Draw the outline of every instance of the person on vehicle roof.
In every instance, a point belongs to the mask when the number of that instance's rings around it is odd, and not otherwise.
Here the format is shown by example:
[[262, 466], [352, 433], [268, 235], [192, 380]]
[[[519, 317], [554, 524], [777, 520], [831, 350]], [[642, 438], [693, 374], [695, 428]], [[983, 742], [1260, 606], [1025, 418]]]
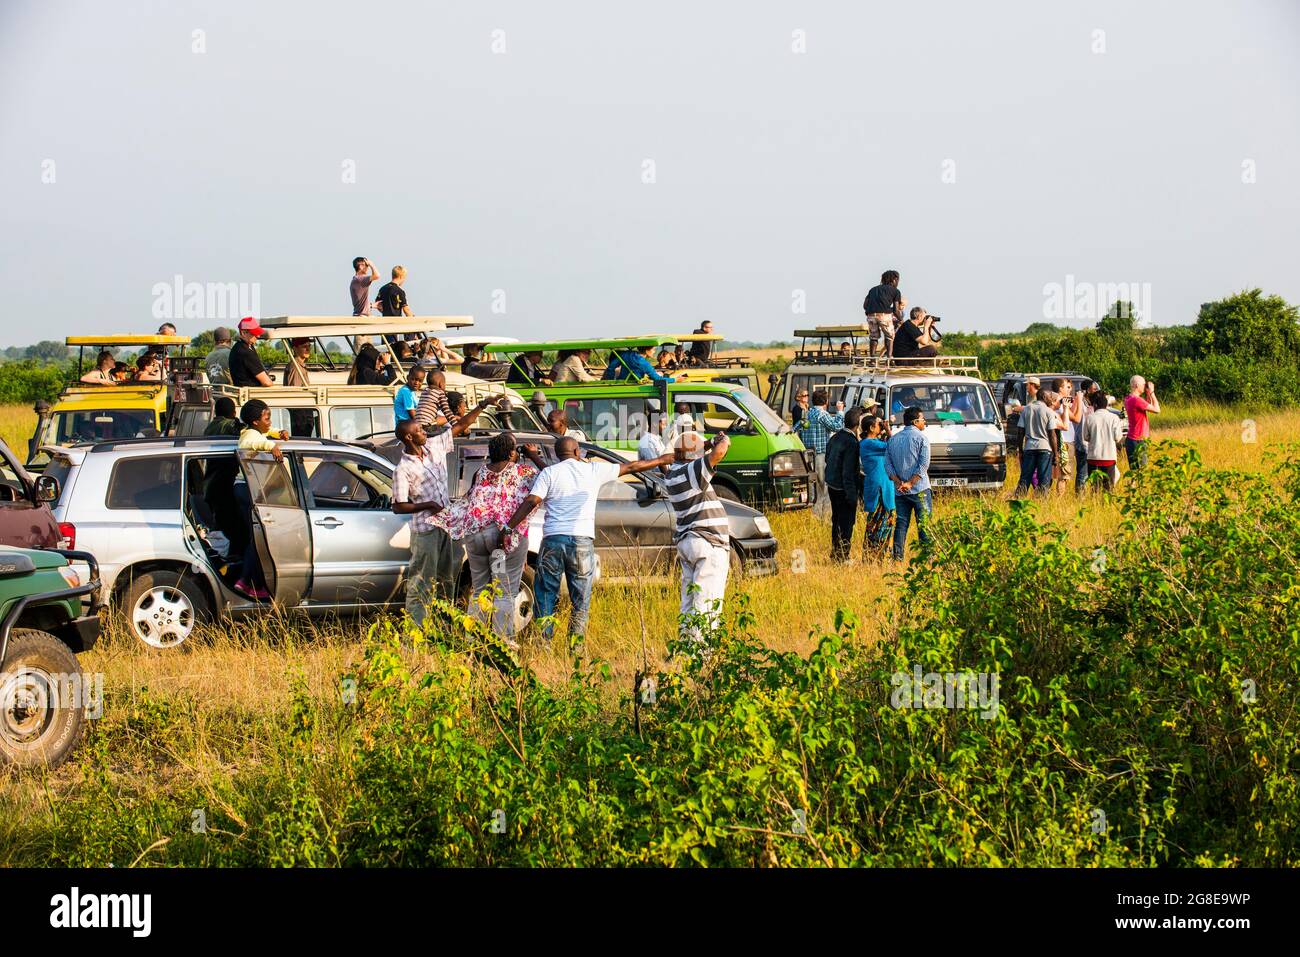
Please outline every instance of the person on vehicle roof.
[[370, 312], [369, 289], [372, 283], [377, 280], [377, 272], [375, 266], [366, 257], [357, 257], [352, 261], [354, 273], [350, 281], [350, 298], [353, 309], [352, 316], [368, 316]]
[[674, 377], [661, 375], [655, 368], [651, 360], [654, 349], [653, 345], [618, 350], [611, 358], [602, 377], [604, 381], [638, 381], [646, 376], [655, 382], [674, 383]]
[[[869, 289], [862, 306], [868, 322], [870, 355], [891, 356], [896, 328], [902, 321], [907, 304], [898, 288], [900, 275], [895, 269], [882, 272], [880, 284]], [[878, 354], [876, 344], [883, 339], [883, 348]]]
[[[715, 342], [708, 340], [692, 342], [689, 354], [689, 363], [697, 366], [706, 366], [710, 364], [713, 354]], [[694, 334], [713, 334], [713, 323], [709, 320], [704, 320]]]
[[591, 353], [591, 349], [576, 349], [574, 350], [560, 350], [557, 356], [557, 360], [551, 372], [551, 379], [556, 384], [571, 382], [599, 381], [599, 377], [590, 374], [587, 370], [586, 365]]
[[933, 323], [931, 319], [922, 307], [917, 306], [911, 309], [908, 321], [900, 325], [894, 337], [893, 356], [896, 360], [931, 358], [938, 355], [938, 347], [930, 337], [930, 333]]

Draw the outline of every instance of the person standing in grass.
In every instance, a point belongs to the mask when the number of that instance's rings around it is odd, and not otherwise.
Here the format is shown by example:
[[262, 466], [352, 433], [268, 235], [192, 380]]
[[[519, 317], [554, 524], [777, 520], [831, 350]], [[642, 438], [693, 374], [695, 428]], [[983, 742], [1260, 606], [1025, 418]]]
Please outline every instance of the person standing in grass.
[[[404, 449], [394, 475], [391, 510], [397, 515], [411, 515], [411, 557], [407, 572], [405, 610], [417, 626], [422, 626], [430, 603], [436, 597], [454, 600], [457, 571], [451, 537], [434, 520], [434, 516], [449, 506], [447, 456], [453, 450], [455, 437], [466, 434], [478, 415], [494, 400], [487, 398], [461, 417], [457, 423], [430, 436], [416, 420], [408, 418], [397, 424], [395, 432]], [[502, 396], [497, 398], [498, 404], [507, 400]]]
[[1013, 495], [1021, 495], [1027, 492], [1032, 482], [1040, 494], [1046, 494], [1051, 488], [1052, 459], [1051, 434], [1057, 423], [1057, 417], [1053, 409], [1056, 399], [1055, 394], [1049, 391], [1035, 393], [1035, 399], [1026, 405], [1019, 416], [1022, 432], [1021, 461], [1021, 474]]
[[913, 514], [916, 520], [919, 542], [925, 546], [930, 540], [927, 527], [932, 509], [932, 499], [928, 473], [930, 458], [930, 443], [924, 432], [926, 426], [922, 409], [913, 405], [903, 412], [904, 428], [890, 438], [886, 451], [886, 475], [895, 486], [897, 513], [893, 541], [893, 559], [901, 562], [905, 555], [906, 541]]
[[889, 436], [887, 420], [878, 415], [867, 415], [862, 421], [862, 438], [859, 444], [859, 458], [863, 475], [862, 486], [862, 502], [866, 518], [863, 545], [864, 557], [882, 555], [891, 538], [895, 522], [895, 489], [886, 471], [886, 457]]
[[1105, 394], [1100, 389], [1089, 396], [1092, 411], [1083, 421], [1083, 441], [1087, 450], [1088, 460], [1087, 465], [1090, 472], [1098, 472], [1105, 478], [1101, 480], [1104, 489], [1111, 489], [1118, 482], [1119, 474], [1117, 466], [1118, 448], [1123, 432], [1123, 424], [1117, 415], [1110, 412]]
[[831, 557], [833, 562], [848, 563], [862, 484], [858, 430], [862, 414], [862, 409], [855, 408], [846, 412], [843, 418], [843, 428], [835, 432], [827, 441], [825, 475], [831, 509]]
[[1059, 396], [1055, 442], [1056, 477], [1059, 489], [1064, 490], [1072, 484], [1077, 424], [1080, 418], [1076, 405], [1077, 396], [1073, 392], [1073, 383], [1069, 379], [1061, 377], [1054, 380], [1053, 389]]
[[1081, 492], [1086, 486], [1089, 467], [1083, 427], [1094, 408], [1092, 397], [1101, 391], [1097, 383], [1092, 380], [1085, 383], [1083, 388], [1074, 398], [1077, 411], [1074, 453], [1075, 459], [1075, 493]]
[[817, 390], [812, 393], [810, 409], [807, 398], [801, 394], [799, 401], [802, 413], [793, 427], [806, 447], [814, 452], [815, 471], [812, 477], [817, 494], [814, 509], [817, 514], [825, 515], [830, 506], [825, 483], [826, 448], [831, 434], [844, 427], [843, 404], [837, 402], [837, 414], [828, 413], [829, 394], [824, 390]]
[[1128, 433], [1125, 443], [1125, 447], [1130, 471], [1144, 467], [1147, 463], [1147, 450], [1150, 433], [1149, 414], [1158, 414], [1161, 410], [1159, 401], [1156, 396], [1154, 382], [1147, 381], [1140, 375], [1134, 375], [1130, 381], [1130, 391], [1124, 402], [1125, 413], [1128, 425]]
[[660, 459], [617, 464], [598, 459], [584, 460], [577, 440], [566, 434], [555, 442], [557, 462], [541, 471], [528, 495], [501, 529], [499, 547], [504, 547], [510, 536], [516, 533], [538, 505], [546, 503], [542, 540], [539, 549], [535, 582], [535, 615], [538, 620], [547, 620], [543, 628], [543, 638], [549, 643], [553, 634], [553, 616], [557, 605], [561, 578], [566, 579], [572, 608], [569, 625], [570, 637], [581, 639], [586, 632], [595, 562], [594, 541], [596, 504], [601, 487], [625, 475], [644, 471], [671, 463], [672, 457], [667, 455]]
[[702, 642], [701, 615], [709, 632], [716, 629], [725, 593], [731, 558], [729, 524], [725, 509], [712, 486], [712, 479], [729, 446], [729, 438], [721, 432], [709, 443], [697, 432], [684, 430], [675, 436], [665, 485], [674, 516], [674, 539], [681, 568], [681, 596], [680, 615], [683, 637], [696, 642]]
[[433, 517], [434, 522], [446, 529], [453, 539], [463, 543], [471, 575], [470, 613], [481, 620], [487, 615], [478, 599], [482, 592], [493, 585], [499, 590], [493, 601], [492, 629], [512, 643], [515, 632], [515, 605], [528, 552], [527, 544], [528, 526], [525, 522], [516, 533], [501, 540], [500, 530], [528, 495], [538, 474], [546, 467], [537, 445], [517, 446], [513, 433], [501, 431], [488, 442], [488, 462], [475, 473], [468, 496]]

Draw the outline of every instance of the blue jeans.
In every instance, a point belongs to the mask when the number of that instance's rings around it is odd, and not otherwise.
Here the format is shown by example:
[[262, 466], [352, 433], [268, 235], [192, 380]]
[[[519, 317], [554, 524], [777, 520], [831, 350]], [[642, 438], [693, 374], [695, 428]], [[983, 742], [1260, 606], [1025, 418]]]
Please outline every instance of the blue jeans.
[[1046, 494], [1051, 490], [1052, 467], [1052, 454], [1049, 448], [1042, 450], [1026, 450], [1021, 453], [1021, 475], [1014, 494], [1019, 494], [1028, 490], [1032, 476], [1037, 476], [1037, 487], [1040, 494]]
[[919, 493], [896, 493], [896, 519], [893, 543], [893, 558], [901, 561], [904, 557], [907, 536], [913, 513], [915, 513], [919, 542], [926, 545], [930, 540], [927, 530], [928, 519], [932, 509], [932, 491], [928, 488]]
[[1075, 491], [1080, 492], [1086, 487], [1089, 470], [1085, 449], [1080, 445], [1076, 444], [1074, 448], [1075, 460]]
[[[565, 535], [553, 535], [544, 537], [540, 545], [534, 586], [535, 600], [535, 618], [539, 620], [554, 616], [559, 594], [561, 575], [567, 580], [569, 598], [572, 606], [569, 630], [570, 635], [583, 636], [586, 631], [595, 562], [594, 542], [593, 538]], [[549, 623], [544, 626], [543, 635], [550, 641], [554, 626]]]

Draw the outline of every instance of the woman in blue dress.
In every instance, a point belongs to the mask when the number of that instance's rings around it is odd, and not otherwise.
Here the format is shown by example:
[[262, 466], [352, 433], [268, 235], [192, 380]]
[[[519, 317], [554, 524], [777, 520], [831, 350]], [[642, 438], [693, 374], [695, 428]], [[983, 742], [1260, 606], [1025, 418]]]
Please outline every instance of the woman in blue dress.
[[886, 473], [885, 456], [889, 436], [887, 422], [879, 416], [869, 415], [863, 418], [861, 427], [860, 458], [863, 474], [863, 509], [867, 516], [863, 547], [865, 555], [881, 555], [886, 551], [892, 540], [895, 517], [894, 487]]

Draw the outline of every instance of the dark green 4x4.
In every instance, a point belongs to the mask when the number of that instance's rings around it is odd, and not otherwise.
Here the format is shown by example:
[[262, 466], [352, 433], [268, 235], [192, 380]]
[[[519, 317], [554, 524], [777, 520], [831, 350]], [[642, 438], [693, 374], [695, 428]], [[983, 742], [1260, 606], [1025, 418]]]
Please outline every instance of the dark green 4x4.
[[[97, 604], [100, 585], [97, 561], [89, 553], [0, 547], [0, 763], [22, 767], [57, 766], [67, 758], [80, 738], [87, 712], [102, 706], [101, 689], [93, 689], [81, 669], [76, 654], [90, 649], [99, 637], [100, 625]], [[88, 580], [84, 581], [71, 565], [73, 561], [86, 564]]]

